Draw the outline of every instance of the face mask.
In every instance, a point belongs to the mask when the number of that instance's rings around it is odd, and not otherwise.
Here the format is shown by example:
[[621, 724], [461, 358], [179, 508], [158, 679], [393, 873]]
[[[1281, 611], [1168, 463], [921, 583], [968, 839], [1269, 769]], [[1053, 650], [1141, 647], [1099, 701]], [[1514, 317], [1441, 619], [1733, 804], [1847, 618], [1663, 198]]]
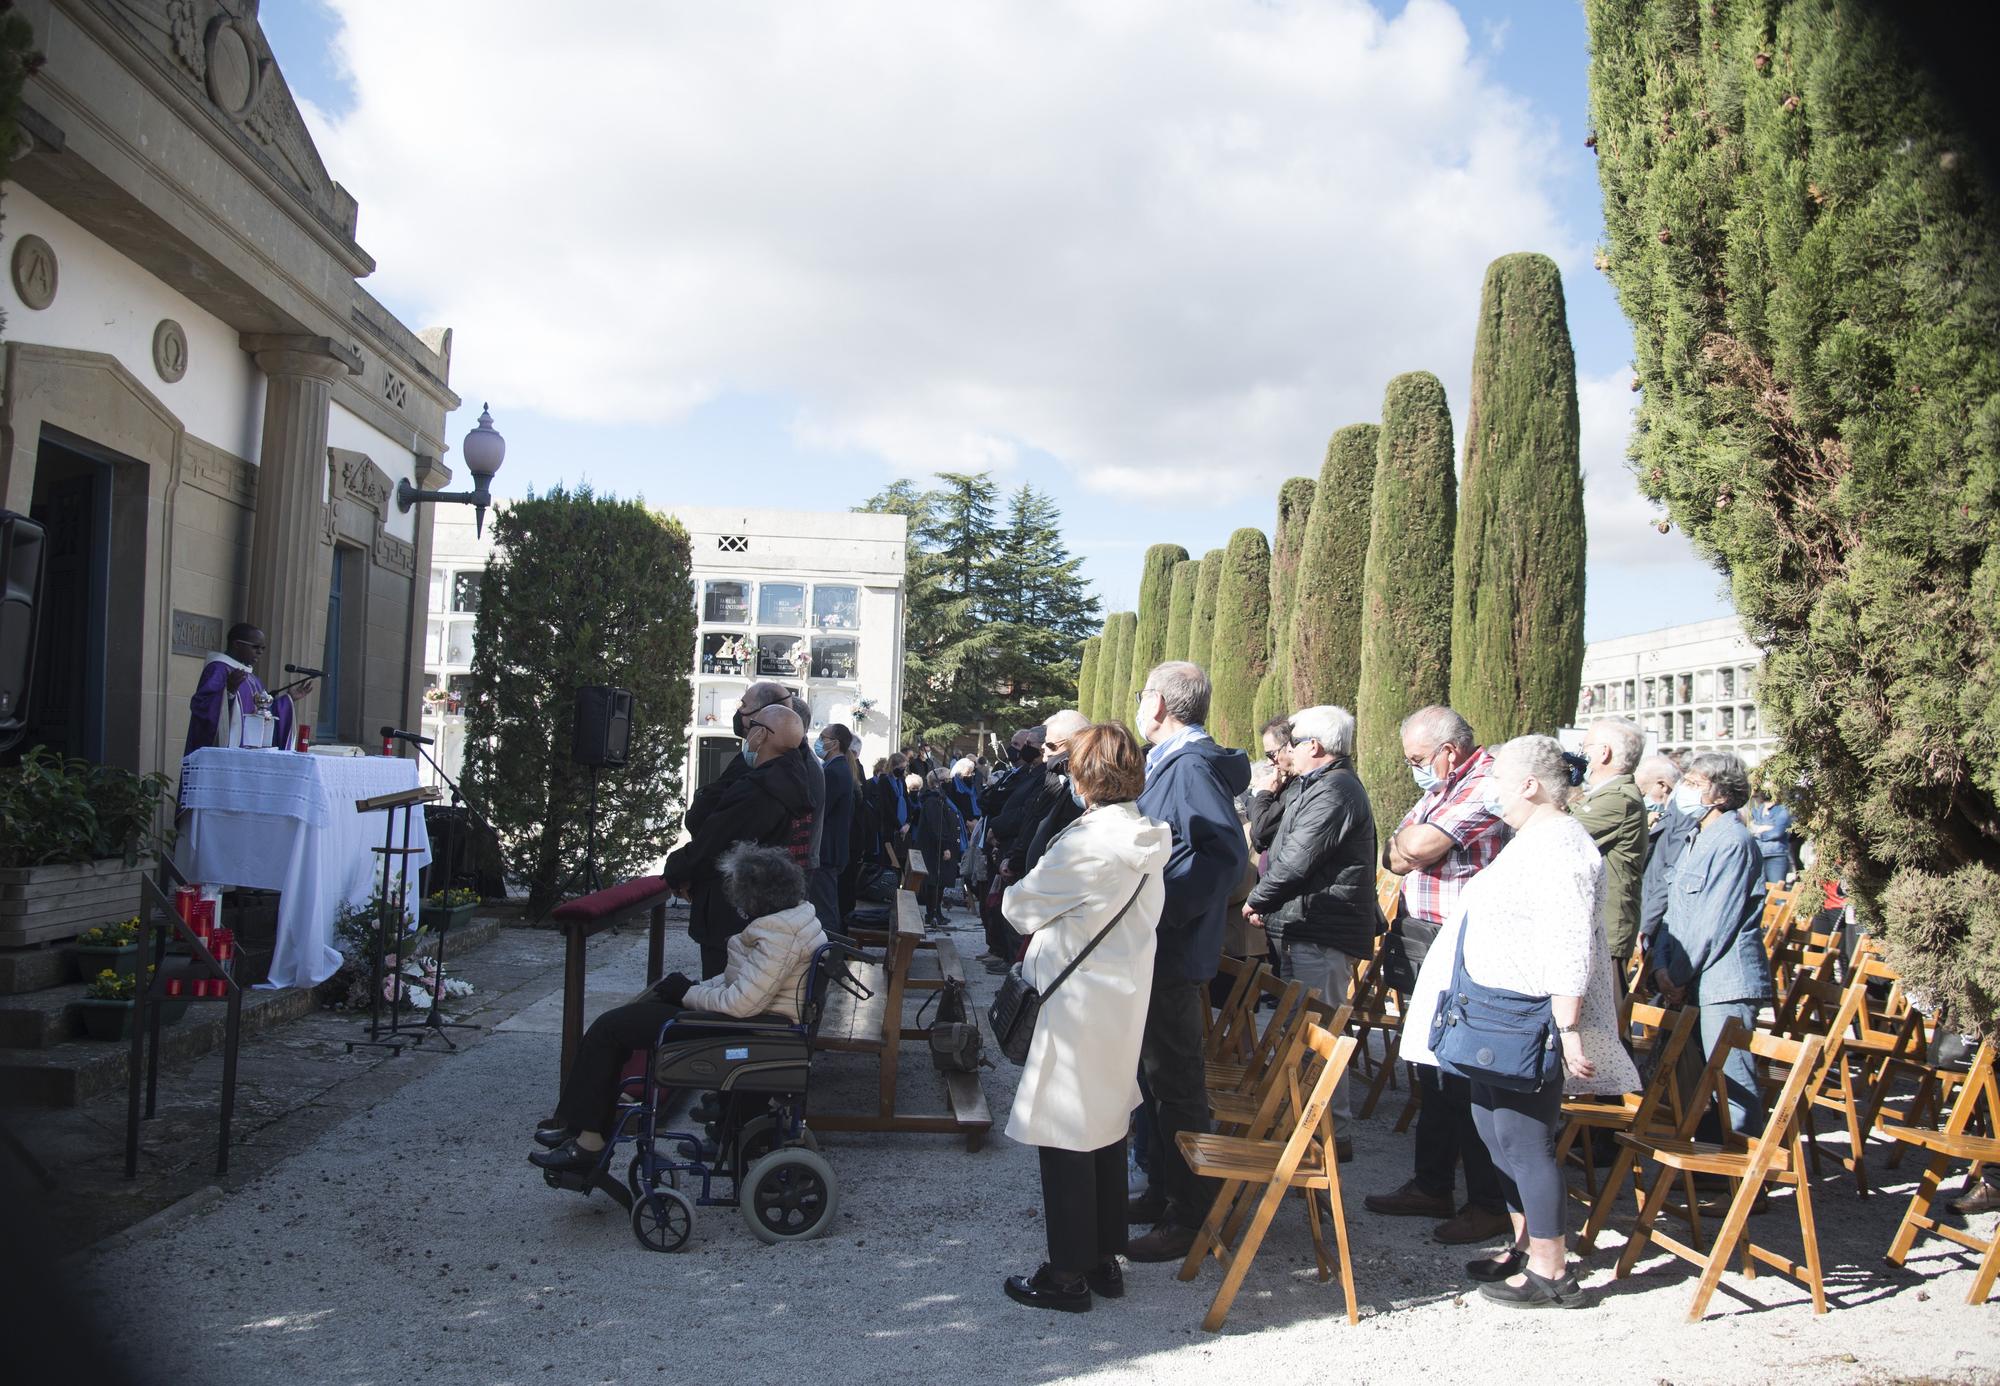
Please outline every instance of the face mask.
[[1691, 814], [1704, 813], [1707, 807], [1702, 800], [1702, 792], [1699, 788], [1683, 784], [1674, 789], [1672, 799], [1674, 806], [1682, 812]]
[[742, 758], [747, 766], [754, 767], [757, 761], [757, 751], [746, 746], [740, 752]]
[[1417, 786], [1426, 793], [1435, 790], [1441, 782], [1440, 778], [1427, 764], [1411, 767], [1411, 772]]
[[1481, 803], [1486, 812], [1497, 818], [1504, 818], [1503, 807], [1503, 796], [1494, 781], [1489, 777], [1483, 785], [1481, 793]]
[[813, 749], [815, 756], [823, 759], [827, 754], [827, 748], [824, 740], [816, 739], [813, 744]]
[[1074, 804], [1080, 809], [1086, 807], [1086, 803], [1084, 798], [1076, 787], [1073, 782], [1069, 787], [1069, 794]]
[[740, 706], [732, 712], [732, 732], [739, 739], [744, 738], [746, 725], [745, 716]]

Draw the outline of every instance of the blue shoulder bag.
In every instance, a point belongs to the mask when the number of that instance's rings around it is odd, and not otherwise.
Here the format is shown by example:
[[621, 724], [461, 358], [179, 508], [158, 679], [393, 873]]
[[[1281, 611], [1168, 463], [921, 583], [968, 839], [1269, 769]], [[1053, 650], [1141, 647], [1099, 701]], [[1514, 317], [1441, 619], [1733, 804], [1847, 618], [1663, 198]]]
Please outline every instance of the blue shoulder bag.
[[1461, 922], [1449, 991], [1440, 994], [1428, 1037], [1431, 1050], [1445, 1072], [1507, 1091], [1533, 1092], [1561, 1075], [1564, 1062], [1549, 998], [1483, 986], [1469, 978], [1464, 962], [1464, 942], [1471, 923], [1469, 917]]

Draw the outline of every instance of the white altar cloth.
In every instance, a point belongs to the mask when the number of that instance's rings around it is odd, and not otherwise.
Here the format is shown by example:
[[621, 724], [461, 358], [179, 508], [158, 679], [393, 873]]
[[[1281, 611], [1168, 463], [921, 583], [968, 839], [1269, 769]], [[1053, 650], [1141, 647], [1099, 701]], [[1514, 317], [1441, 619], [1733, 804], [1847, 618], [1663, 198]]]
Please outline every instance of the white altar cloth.
[[[386, 757], [328, 757], [283, 751], [211, 747], [198, 749], [183, 762], [176, 863], [186, 880], [199, 883], [280, 891], [277, 934], [268, 987], [313, 986], [333, 975], [342, 963], [334, 944], [334, 920], [341, 905], [365, 905], [381, 882], [381, 858], [372, 849], [384, 846], [389, 811], [356, 812], [355, 801], [418, 787], [417, 761]], [[400, 871], [408, 871], [412, 897], [416, 887], [414, 872], [431, 861], [427, 834], [420, 805], [411, 814], [409, 845], [420, 851], [391, 868], [392, 887]], [[399, 811], [395, 846], [403, 846]], [[411, 897], [409, 907], [416, 914], [420, 902]]]

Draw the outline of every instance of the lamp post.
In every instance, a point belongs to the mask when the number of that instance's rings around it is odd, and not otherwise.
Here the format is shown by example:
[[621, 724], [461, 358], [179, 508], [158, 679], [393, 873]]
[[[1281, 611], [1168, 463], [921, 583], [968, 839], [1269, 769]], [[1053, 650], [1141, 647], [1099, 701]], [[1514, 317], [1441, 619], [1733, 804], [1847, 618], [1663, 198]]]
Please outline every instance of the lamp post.
[[503, 462], [506, 446], [504, 437], [493, 428], [488, 405], [483, 404], [477, 424], [462, 440], [461, 455], [473, 479], [471, 491], [453, 492], [428, 491], [414, 485], [406, 478], [400, 480], [397, 489], [398, 510], [405, 513], [419, 503], [469, 503], [475, 507], [475, 534], [482, 533], [484, 512], [491, 503], [490, 484]]

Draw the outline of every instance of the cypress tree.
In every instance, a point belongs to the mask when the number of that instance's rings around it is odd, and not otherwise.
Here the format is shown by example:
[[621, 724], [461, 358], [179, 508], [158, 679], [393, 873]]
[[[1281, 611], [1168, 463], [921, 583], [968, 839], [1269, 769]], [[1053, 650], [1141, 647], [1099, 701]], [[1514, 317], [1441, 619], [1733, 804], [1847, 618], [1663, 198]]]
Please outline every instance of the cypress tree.
[[1408, 714], [1424, 706], [1447, 701], [1450, 690], [1452, 563], [1456, 508], [1452, 426], [1442, 383], [1428, 372], [1411, 372], [1394, 378], [1385, 391], [1365, 566], [1357, 720], [1358, 771], [1369, 794], [1379, 832], [1391, 832], [1419, 796], [1401, 748], [1400, 724]]
[[1332, 703], [1354, 710], [1359, 689], [1362, 598], [1380, 430], [1375, 424], [1353, 424], [1336, 431], [1328, 443], [1302, 545], [1296, 591], [1286, 646], [1292, 708]]
[[1209, 673], [1213, 689], [1208, 729], [1218, 743], [1260, 754], [1258, 727], [1254, 717], [1257, 689], [1269, 667], [1270, 587], [1271, 552], [1263, 532], [1252, 528], [1235, 530], [1224, 554], [1217, 591], [1213, 643]]
[[1076, 698], [1071, 706], [1079, 710], [1093, 707], [1098, 677], [1099, 657], [1103, 643], [1102, 636], [1092, 636], [1082, 642]]
[[1177, 544], [1157, 544], [1150, 547], [1144, 556], [1128, 688], [1119, 717], [1135, 730], [1136, 700], [1147, 674], [1162, 660], [1170, 617], [1172, 573], [1175, 566], [1190, 557], [1185, 549]]
[[1454, 558], [1451, 703], [1489, 745], [1529, 732], [1549, 733], [1573, 720], [1584, 650], [1585, 536], [1575, 372], [1560, 271], [1545, 255], [1522, 253], [1500, 257], [1487, 269], [1475, 345]]
[[1185, 559], [1174, 565], [1170, 593], [1167, 635], [1162, 655], [1162, 660], [1185, 660], [1188, 656], [1195, 593], [1200, 565], [1197, 560]]
[[1199, 562], [1196, 576], [1194, 602], [1190, 619], [1187, 659], [1207, 670], [1211, 663], [1217, 591], [1224, 558], [1224, 550], [1215, 549], [1207, 552]]
[[1096, 704], [1091, 720], [1101, 723], [1123, 722], [1126, 718], [1124, 690], [1128, 686], [1134, 650], [1137, 616], [1132, 612], [1113, 613], [1107, 628], [1110, 656], [1109, 663], [1101, 654]]
[[1271, 567], [1271, 609], [1269, 638], [1270, 668], [1259, 686], [1254, 715], [1259, 726], [1274, 717], [1307, 705], [1290, 701], [1290, 667], [1287, 651], [1305, 531], [1314, 502], [1315, 482], [1307, 478], [1290, 478], [1280, 488]]
[[1633, 327], [1640, 408], [1631, 448], [1639, 486], [1729, 576], [1734, 606], [1765, 659], [1757, 697], [1784, 746], [1770, 766], [1825, 871], [1835, 870], [1908, 986], [1929, 994], [1964, 1029], [2000, 1022], [2000, 435], [2000, 195], [1976, 119], [1903, 39], [1901, 9], [1853, 0], [1776, 0], [1715, 6], [1684, 0], [1588, 0], [1591, 96], [1608, 239], [1601, 258]]
[[1088, 700], [1080, 699], [1076, 709], [1093, 722], [1097, 720], [1097, 708], [1102, 698], [1106, 681], [1114, 675], [1116, 656], [1116, 613], [1107, 616], [1098, 638], [1098, 652]]

